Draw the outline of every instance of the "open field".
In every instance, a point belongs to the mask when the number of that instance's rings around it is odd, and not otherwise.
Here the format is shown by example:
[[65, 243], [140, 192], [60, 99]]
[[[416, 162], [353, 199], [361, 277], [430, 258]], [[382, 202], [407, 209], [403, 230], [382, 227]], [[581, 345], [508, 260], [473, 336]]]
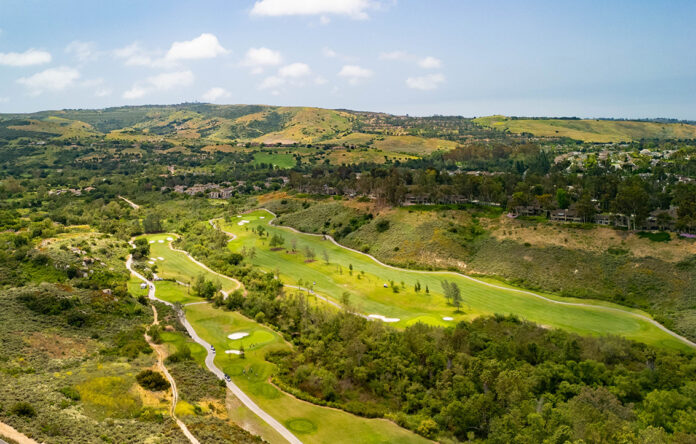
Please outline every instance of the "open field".
[[530, 133], [538, 137], [565, 137], [588, 142], [598, 142], [602, 143], [611, 142], [630, 141], [644, 139], [691, 139], [696, 138], [696, 126], [680, 123], [667, 123], [628, 121], [617, 121], [582, 119], [510, 119], [504, 116], [490, 116], [474, 119], [478, 123], [484, 126], [513, 133]]
[[[571, 306], [558, 304], [504, 285], [493, 286], [447, 272], [424, 272], [403, 270], [381, 265], [365, 255], [336, 245], [320, 236], [314, 236], [293, 232], [288, 229], [269, 225], [272, 215], [265, 211], [255, 211], [237, 220], [249, 220], [248, 224], [240, 226], [235, 222], [222, 225], [223, 229], [238, 235], [238, 239], [229, 243], [230, 248], [236, 249], [256, 247], [256, 254], [253, 263], [269, 271], [279, 270], [282, 281], [296, 286], [300, 280], [308, 283], [319, 293], [340, 301], [343, 293], [348, 291], [352, 305], [361, 312], [396, 319], [395, 326], [405, 326], [419, 321], [437, 325], [450, 325], [454, 322], [494, 313], [513, 314], [549, 327], [561, 328], [582, 334], [600, 335], [613, 334], [652, 344], [675, 348], [686, 348], [685, 344], [648, 322], [627, 311], [619, 311], [614, 304], [582, 301], [590, 306]], [[294, 253], [286, 250], [273, 251], [250, 230], [260, 224], [273, 235], [277, 233], [284, 236], [286, 249], [295, 238], [298, 252]], [[462, 290], [464, 313], [456, 313], [454, 308], [446, 303], [442, 293], [442, 280], [456, 282]], [[316, 261], [307, 262], [305, 248], [314, 249]], [[413, 289], [417, 282], [430, 290], [429, 295], [423, 291], [416, 293]], [[541, 295], [559, 301], [577, 302], [550, 295]], [[398, 294], [392, 290], [391, 285], [399, 286]], [[323, 258], [324, 250], [328, 254], [329, 264]], [[443, 317], [451, 317], [454, 321], [444, 321]], [[352, 275], [349, 269], [352, 264]]]
[[[387, 420], [362, 418], [334, 409], [314, 405], [297, 399], [281, 391], [268, 382], [275, 369], [275, 365], [265, 361], [264, 356], [268, 352], [289, 347], [280, 335], [272, 330], [248, 319], [237, 313], [213, 308], [211, 304], [195, 304], [184, 307], [186, 317], [200, 336], [217, 348], [216, 364], [231, 376], [232, 380], [262, 408], [283, 424], [305, 442], [323, 442], [408, 443], [427, 442], [427, 440], [404, 429]], [[183, 265], [175, 259], [180, 255], [187, 260], [184, 254], [169, 249], [168, 244], [155, 243], [157, 250], [152, 249], [153, 255], [162, 256], [166, 260], [158, 262], [160, 274], [164, 276], [176, 275], [186, 280], [185, 272], [190, 272], [188, 280], [192, 279], [202, 270], [195, 264]], [[156, 283], [158, 296], [166, 301], [173, 293], [159, 291], [162, 285], [169, 283], [160, 281]], [[238, 350], [242, 344], [245, 350], [245, 360], [234, 354], [226, 354], [224, 350]], [[229, 339], [228, 335], [240, 332], [249, 333], [243, 339]], [[148, 236], [148, 240], [166, 239], [167, 235]], [[175, 349], [180, 339], [165, 336], [166, 340], [173, 339]], [[199, 352], [195, 350], [194, 359], [200, 360]]]

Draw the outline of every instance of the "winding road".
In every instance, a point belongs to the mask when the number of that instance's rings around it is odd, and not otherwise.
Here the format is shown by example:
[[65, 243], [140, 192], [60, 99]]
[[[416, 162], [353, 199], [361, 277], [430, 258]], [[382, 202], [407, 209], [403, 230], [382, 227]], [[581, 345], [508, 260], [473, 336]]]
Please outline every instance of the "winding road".
[[[260, 407], [235, 384], [231, 381], [227, 381], [226, 386], [246, 407], [268, 424], [288, 441], [292, 444], [302, 444], [302, 442], [283, 425]], [[207, 368], [220, 379], [224, 380], [224, 373], [214, 363], [215, 354], [211, 349], [211, 345], [200, 337], [186, 318], [183, 311], [178, 312], [180, 321], [185, 328], [192, 339], [206, 349], [207, 353], [205, 360]], [[148, 285], [148, 296], [151, 300], [155, 300], [171, 307], [176, 308], [172, 303], [157, 298], [155, 284], [133, 269], [132, 264], [132, 255], [129, 255], [126, 261], [126, 267], [130, 273]], [[195, 262], [206, 268], [207, 268], [194, 259], [190, 258]], [[131, 246], [135, 246], [131, 240], [130, 242]]]
[[653, 319], [647, 316], [618, 308], [605, 306], [575, 302], [558, 301], [530, 291], [492, 284], [458, 272], [448, 271], [431, 271], [407, 269], [390, 265], [383, 262], [371, 255], [343, 245], [339, 243], [331, 236], [327, 235], [303, 232], [291, 227], [278, 225], [274, 224], [277, 217], [275, 213], [265, 208], [261, 208], [275, 217], [268, 224], [282, 229], [286, 229], [299, 234], [321, 237], [328, 239], [335, 245], [339, 247], [367, 257], [380, 265], [394, 270], [422, 274], [447, 274], [461, 277], [492, 288], [501, 289], [528, 295], [538, 298], [550, 303], [567, 306], [582, 307], [615, 312], [620, 312], [645, 321], [653, 325], [673, 337], [691, 347], [696, 349], [696, 343], [677, 333], [672, 331]]

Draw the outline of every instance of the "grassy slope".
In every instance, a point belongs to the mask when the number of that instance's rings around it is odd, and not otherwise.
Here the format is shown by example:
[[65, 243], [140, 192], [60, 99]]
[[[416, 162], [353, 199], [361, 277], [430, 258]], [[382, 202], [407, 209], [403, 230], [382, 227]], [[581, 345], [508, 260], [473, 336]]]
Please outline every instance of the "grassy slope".
[[341, 145], [345, 144], [362, 146], [366, 145], [370, 145], [382, 151], [395, 153], [418, 154], [418, 155], [429, 154], [438, 150], [449, 150], [453, 149], [457, 146], [457, 142], [442, 139], [432, 138], [425, 138], [417, 136], [405, 135], [396, 136], [388, 135], [379, 135], [359, 133], [352, 133], [347, 135], [325, 141], [325, 143]]
[[[216, 363], [248, 394], [267, 412], [282, 422], [305, 442], [311, 443], [336, 442], [360, 442], [371, 443], [390, 442], [399, 443], [426, 442], [426, 440], [385, 420], [361, 418], [338, 410], [317, 406], [294, 398], [280, 391], [267, 381], [276, 367], [262, 359], [267, 352], [289, 346], [277, 333], [238, 314], [215, 309], [209, 303], [185, 306], [187, 317], [200, 336], [215, 346], [218, 351]], [[180, 275], [189, 272], [189, 280], [200, 271], [194, 263], [189, 261], [191, 266], [179, 266], [177, 257], [182, 254], [167, 249], [166, 244], [156, 243], [157, 253], [166, 259], [158, 263], [161, 275]], [[225, 354], [224, 350], [237, 348], [243, 342], [247, 357], [244, 361], [235, 355]], [[232, 341], [226, 337], [237, 330], [252, 333], [248, 339]], [[159, 289], [164, 283], [157, 281], [158, 297], [169, 298], [167, 291], [160, 294]], [[148, 239], [160, 239], [167, 235], [154, 235]], [[305, 426], [309, 432], [301, 431]]]
[[[257, 254], [253, 262], [267, 270], [280, 270], [281, 278], [284, 282], [295, 283], [300, 279], [317, 283], [314, 287], [319, 293], [339, 300], [344, 291], [348, 291], [356, 307], [365, 313], [376, 314], [401, 319], [396, 325], [406, 325], [419, 320], [433, 324], [447, 324], [442, 317], [451, 316], [456, 320], [470, 318], [484, 314], [504, 313], [515, 314], [543, 325], [565, 329], [583, 334], [616, 334], [647, 343], [682, 349], [683, 344], [645, 321], [624, 313], [619, 313], [591, 307], [570, 307], [551, 303], [532, 296], [507, 290], [492, 288], [465, 278], [442, 273], [423, 274], [416, 271], [401, 271], [382, 266], [365, 256], [334, 245], [320, 237], [294, 233], [284, 228], [269, 226], [268, 222], [271, 218], [268, 213], [260, 211], [244, 215], [251, 223], [242, 228], [235, 224], [226, 224], [224, 229], [238, 234], [239, 238], [229, 244], [231, 249], [239, 249], [242, 245], [257, 247]], [[288, 254], [283, 251], [273, 252], [245, 227], [262, 224], [268, 230], [282, 234], [288, 240], [296, 238], [301, 253], [306, 245], [317, 251], [317, 261], [307, 264], [302, 254]], [[455, 314], [453, 308], [447, 305], [442, 295], [441, 282], [446, 279], [458, 283], [462, 289], [465, 314]], [[390, 280], [398, 284], [403, 281], [406, 289], [396, 293], [382, 285]], [[413, 286], [417, 281], [431, 289], [430, 295], [413, 292]], [[326, 265], [321, 258], [323, 249], [329, 253], [330, 263]], [[348, 268], [351, 263], [355, 271], [351, 277], [348, 273]], [[364, 277], [357, 279], [358, 272], [365, 272]]]
[[651, 122], [621, 121], [591, 120], [533, 119], [509, 119], [503, 116], [492, 116], [475, 119], [481, 125], [501, 130], [508, 130], [513, 133], [530, 133], [539, 137], [565, 137], [590, 142], [614, 142], [638, 140], [645, 138], [672, 139], [691, 139], [696, 138], [696, 126], [684, 124], [667, 124]]

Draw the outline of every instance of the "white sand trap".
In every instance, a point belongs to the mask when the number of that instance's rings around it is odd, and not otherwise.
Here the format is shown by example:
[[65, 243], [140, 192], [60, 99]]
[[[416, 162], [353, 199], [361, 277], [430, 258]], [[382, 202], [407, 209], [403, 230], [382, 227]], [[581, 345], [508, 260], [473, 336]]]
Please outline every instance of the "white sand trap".
[[153, 265], [156, 263], [153, 261], [148, 261], [148, 264]]
[[239, 224], [237, 225], [242, 226], [249, 223], [249, 221], [247, 220], [243, 220], [237, 223]]
[[154, 244], [156, 242], [154, 240], [150, 240], [149, 242], [150, 244]]
[[370, 318], [382, 320], [384, 322], [390, 323], [395, 322], [397, 322], [401, 319], [397, 318], [388, 318], [382, 315], [372, 314], [371, 313], [368, 317]]
[[451, 317], [443, 317], [442, 319], [445, 321], [453, 321], [453, 318]]
[[162, 261], [165, 259], [162, 257], [157, 257], [158, 260]]
[[160, 243], [164, 243], [164, 240], [159, 240], [156, 242]]
[[156, 258], [152, 257], [148, 259], [151, 261], [156, 261]]
[[227, 354], [231, 354], [240, 355], [241, 353], [241, 351], [239, 350], [226, 350], [225, 353]]
[[265, 217], [263, 216], [258, 217], [261, 219], [265, 219]]
[[249, 335], [249, 333], [247, 332], [239, 332], [235, 333], [228, 335], [228, 338], [232, 340], [235, 340], [243, 338]]
[[171, 237], [167, 237], [166, 240], [169, 241], [173, 241], [173, 238]]
[[241, 215], [237, 215], [237, 218], [241, 218], [242, 216]]

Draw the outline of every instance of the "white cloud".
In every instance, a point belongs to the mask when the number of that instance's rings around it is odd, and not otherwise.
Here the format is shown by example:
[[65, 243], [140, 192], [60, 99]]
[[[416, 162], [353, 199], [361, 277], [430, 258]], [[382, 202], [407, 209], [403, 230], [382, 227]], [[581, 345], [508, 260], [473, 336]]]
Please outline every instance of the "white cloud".
[[244, 58], [241, 62], [241, 65], [247, 67], [252, 68], [252, 73], [257, 74], [261, 73], [265, 67], [275, 66], [282, 63], [282, 57], [280, 52], [264, 47], [258, 48], [250, 48], [246, 53]]
[[6, 103], [10, 101], [9, 97], [0, 97], [0, 103]]
[[311, 68], [306, 64], [297, 62], [281, 67], [278, 72], [279, 76], [289, 78], [298, 78], [310, 75], [311, 73]]
[[329, 82], [328, 81], [328, 80], [321, 76], [317, 76], [314, 80], [314, 83], [317, 85], [323, 85]]
[[406, 79], [406, 84], [409, 88], [423, 90], [431, 90], [435, 89], [446, 80], [442, 74], [430, 74], [425, 76], [415, 77], [410, 77]]
[[338, 53], [331, 49], [332, 48], [324, 47], [322, 50], [322, 55], [325, 57], [330, 58], [334, 58], [338, 57]]
[[384, 52], [380, 54], [379, 58], [383, 60], [392, 60], [405, 61], [414, 59], [415, 57], [407, 52], [399, 50], [396, 51]]
[[194, 77], [193, 72], [186, 70], [188, 71], [182, 71], [163, 73], [158, 75], [152, 76], [147, 79], [147, 83], [153, 88], [157, 90], [167, 90], [181, 86], [187, 86], [193, 83]]
[[83, 63], [89, 61], [97, 59], [98, 54], [96, 50], [96, 46], [94, 42], [84, 42], [76, 40], [67, 45], [65, 49], [66, 52], [75, 56], [79, 62]]
[[442, 64], [441, 60], [437, 58], [430, 56], [428, 56], [424, 58], [420, 60], [419, 59], [418, 65], [422, 67], [423, 68], [429, 69], [433, 69], [440, 68]]
[[208, 33], [203, 33], [198, 37], [188, 41], [174, 42], [165, 57], [168, 60], [176, 60], [199, 59], [215, 58], [228, 52], [219, 42], [215, 35]]
[[113, 91], [109, 88], [101, 88], [97, 90], [96, 90], [94, 95], [97, 97], [106, 97], [111, 95]]
[[225, 89], [221, 87], [213, 87], [207, 91], [202, 95], [202, 99], [207, 102], [214, 102], [219, 99], [229, 97], [231, 94]]
[[344, 65], [338, 74], [339, 76], [344, 77], [352, 84], [356, 84], [365, 79], [369, 78], [374, 74], [371, 70], [355, 65]]
[[45, 91], [60, 91], [74, 84], [75, 81], [80, 78], [80, 73], [75, 69], [66, 66], [51, 68], [28, 77], [22, 77], [16, 81], [31, 90], [32, 94], [37, 95]]
[[136, 83], [132, 88], [123, 93], [123, 98], [134, 99], [139, 98], [154, 91], [164, 91], [179, 87], [190, 86], [194, 80], [194, 74], [190, 71], [178, 71], [163, 73], [149, 77], [143, 82]]
[[128, 99], [135, 99], [143, 97], [148, 92], [145, 88], [137, 86], [133, 86], [132, 88], [128, 90], [123, 93], [123, 98]]
[[358, 19], [365, 19], [369, 16], [366, 11], [376, 6], [375, 2], [371, 0], [257, 0], [254, 5], [251, 11], [251, 15], [264, 16], [285, 16], [318, 15], [325, 17], [329, 15], [343, 15]]
[[258, 88], [261, 90], [270, 89], [276, 88], [285, 84], [287, 79], [277, 76], [269, 76], [264, 79]]
[[383, 60], [396, 61], [415, 63], [419, 66], [426, 69], [434, 69], [442, 67], [442, 61], [436, 57], [428, 56], [421, 58], [406, 51], [396, 50], [397, 51], [385, 52], [380, 54], [379, 58]]
[[322, 25], [326, 25], [330, 24], [331, 20], [328, 16], [322, 15], [320, 18], [320, 24]]
[[156, 57], [156, 53], [146, 51], [137, 41], [127, 46], [113, 51], [114, 56], [118, 58], [123, 59], [126, 66], [145, 66], [157, 68], [158, 67], [170, 67], [173, 65], [172, 61], [165, 60], [160, 57]]
[[0, 65], [12, 66], [19, 67], [43, 64], [51, 62], [52, 58], [51, 54], [48, 52], [34, 49], [30, 49], [22, 53], [11, 52], [7, 53], [0, 53]]

